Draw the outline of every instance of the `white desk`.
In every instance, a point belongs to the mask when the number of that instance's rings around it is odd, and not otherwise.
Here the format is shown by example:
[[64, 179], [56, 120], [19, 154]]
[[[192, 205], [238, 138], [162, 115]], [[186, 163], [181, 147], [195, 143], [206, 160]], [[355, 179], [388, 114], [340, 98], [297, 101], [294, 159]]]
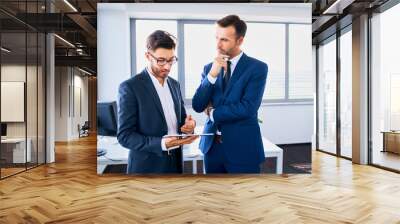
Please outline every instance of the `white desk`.
[[[116, 137], [98, 136], [97, 147], [100, 149], [106, 149], [107, 153], [103, 156], [97, 157], [97, 172], [99, 175], [103, 173], [107, 165], [126, 164], [128, 159], [129, 150], [121, 146], [117, 141]], [[203, 160], [203, 155], [199, 148], [198, 149], [200, 138], [198, 138], [193, 144], [189, 145], [185, 145], [183, 149], [183, 161], [192, 161], [193, 174], [197, 174], [197, 161]], [[276, 174], [282, 174], [283, 162], [283, 150], [272, 143], [267, 139], [263, 136], [263, 141], [265, 157], [277, 157], [276, 168]], [[202, 125], [196, 128], [196, 132], [203, 129]], [[204, 163], [203, 165], [203, 173], [204, 171]]]
[[1, 144], [9, 144], [14, 145], [13, 152], [13, 163], [20, 163], [31, 162], [31, 148], [32, 142], [30, 138], [27, 138], [26, 140], [27, 144], [26, 151], [25, 150], [25, 138], [4, 138], [6, 139], [1, 139]]
[[[283, 166], [283, 150], [274, 144], [264, 137], [262, 138], [263, 142], [265, 158], [275, 157], [277, 158], [276, 165], [276, 173], [278, 174], [282, 174]], [[198, 149], [199, 143], [199, 139], [197, 139], [194, 143], [190, 145], [186, 145], [183, 150], [183, 160], [186, 161], [192, 161], [193, 170], [193, 174], [197, 174], [197, 161], [201, 160], [205, 161], [203, 159], [203, 155], [199, 148]], [[203, 165], [203, 171], [205, 174], [204, 169], [204, 162]]]
[[105, 149], [107, 153], [103, 156], [97, 157], [97, 172], [98, 174], [102, 174], [107, 166], [108, 165], [127, 164], [128, 157], [129, 153], [129, 150], [123, 147], [119, 144], [117, 139], [116, 137], [102, 136], [98, 136], [97, 140], [97, 148], [100, 149]]
[[276, 157], [276, 173], [278, 174], [282, 174], [283, 170], [283, 149], [270, 142], [269, 140], [264, 137], [262, 137], [263, 142], [264, 152], [266, 158], [272, 157]]

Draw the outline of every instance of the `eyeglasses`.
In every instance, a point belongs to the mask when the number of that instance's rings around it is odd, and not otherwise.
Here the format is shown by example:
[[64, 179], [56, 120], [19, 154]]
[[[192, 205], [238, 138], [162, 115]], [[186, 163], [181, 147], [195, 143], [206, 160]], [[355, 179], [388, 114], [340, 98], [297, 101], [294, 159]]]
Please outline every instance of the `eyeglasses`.
[[152, 53], [148, 52], [149, 56], [150, 55], [156, 60], [157, 64], [157, 65], [162, 66], [163, 66], [168, 63], [169, 64], [171, 65], [176, 63], [178, 60], [179, 59], [175, 56], [170, 59], [171, 60], [167, 60], [164, 58], [159, 58], [155, 57]]

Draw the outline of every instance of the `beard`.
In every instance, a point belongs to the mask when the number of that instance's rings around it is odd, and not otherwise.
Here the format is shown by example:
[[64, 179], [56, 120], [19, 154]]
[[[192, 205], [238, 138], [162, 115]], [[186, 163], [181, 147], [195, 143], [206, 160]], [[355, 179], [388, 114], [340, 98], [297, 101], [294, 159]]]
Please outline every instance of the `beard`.
[[164, 79], [167, 78], [170, 71], [170, 70], [151, 65], [151, 69], [153, 73], [156, 77]]
[[218, 48], [218, 52], [221, 54], [228, 55], [229, 53], [229, 49], [227, 50], [225, 50]]
[[218, 53], [225, 55], [231, 56], [233, 48], [227, 49], [226, 50], [218, 48], [217, 51], [218, 49]]

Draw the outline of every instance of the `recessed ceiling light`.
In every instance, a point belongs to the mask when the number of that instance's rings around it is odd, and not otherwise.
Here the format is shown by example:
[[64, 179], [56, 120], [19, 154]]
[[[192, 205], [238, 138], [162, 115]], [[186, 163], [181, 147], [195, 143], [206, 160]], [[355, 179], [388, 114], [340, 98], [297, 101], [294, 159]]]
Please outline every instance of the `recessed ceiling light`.
[[60, 36], [56, 34], [53, 35], [68, 45], [74, 48], [75, 48], [75, 45], [74, 45], [70, 42]]
[[67, 1], [69, 0], [64, 0], [64, 1], [73, 11], [78, 12], [78, 10], [69, 2]]
[[78, 71], [79, 70], [84, 73], [90, 76], [92, 76], [92, 74], [87, 71], [82, 69], [78, 67]]
[[10, 53], [12, 51], [6, 48], [2, 47], [1, 46], [1, 51], [3, 51], [7, 53]]

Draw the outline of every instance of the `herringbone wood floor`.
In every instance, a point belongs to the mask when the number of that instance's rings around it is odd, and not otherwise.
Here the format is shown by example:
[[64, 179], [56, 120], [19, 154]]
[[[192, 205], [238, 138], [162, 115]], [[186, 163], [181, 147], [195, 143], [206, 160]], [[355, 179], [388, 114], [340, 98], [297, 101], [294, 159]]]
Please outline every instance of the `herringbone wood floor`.
[[368, 166], [352, 165], [350, 161], [340, 159], [318, 152], [313, 152], [313, 173], [309, 175], [298, 175], [278, 176], [274, 175], [248, 176], [170, 176], [166, 177], [122, 176], [96, 176], [96, 139], [92, 137], [67, 144], [57, 144], [56, 163], [40, 167], [7, 179], [0, 181], [0, 223], [172, 223], [374, 223], [400, 223], [400, 175]]

